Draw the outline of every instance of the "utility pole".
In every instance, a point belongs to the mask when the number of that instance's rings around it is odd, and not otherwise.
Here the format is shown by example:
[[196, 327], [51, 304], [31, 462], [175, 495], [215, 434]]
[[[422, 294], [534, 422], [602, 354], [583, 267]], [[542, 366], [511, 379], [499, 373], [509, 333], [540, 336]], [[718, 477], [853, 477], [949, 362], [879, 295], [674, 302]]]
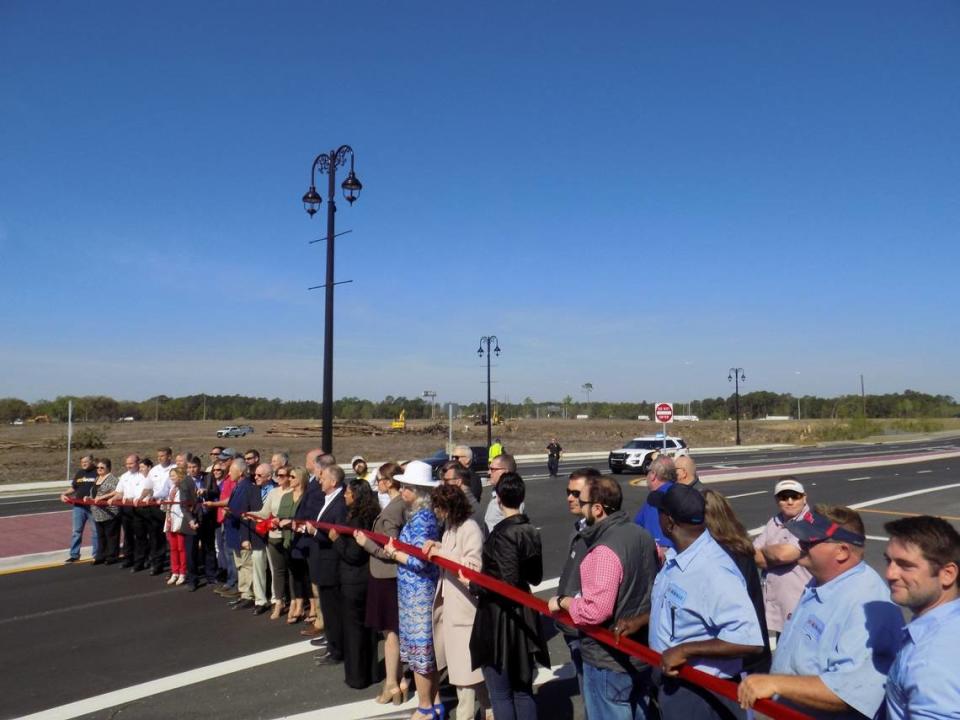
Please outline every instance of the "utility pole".
[[865, 390], [864, 387], [864, 377], [861, 372], [860, 377], [861, 392], [862, 404], [862, 413], [864, 418], [866, 418]]
[[159, 396], [157, 396], [155, 400], [155, 422], [159, 422]]
[[203, 394], [203, 421], [207, 421], [207, 401], [206, 396], [207, 395]]

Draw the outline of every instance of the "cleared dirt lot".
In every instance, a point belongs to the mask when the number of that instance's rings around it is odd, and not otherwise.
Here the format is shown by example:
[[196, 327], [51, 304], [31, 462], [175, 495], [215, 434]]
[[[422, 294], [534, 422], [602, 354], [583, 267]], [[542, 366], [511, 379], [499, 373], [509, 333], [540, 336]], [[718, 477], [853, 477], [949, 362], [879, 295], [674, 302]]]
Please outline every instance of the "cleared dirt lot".
[[[319, 445], [320, 423], [316, 420], [292, 421], [257, 421], [250, 423], [255, 429], [254, 435], [220, 441], [214, 435], [223, 422], [146, 422], [75, 425], [75, 434], [88, 429], [102, 430], [107, 447], [88, 452], [113, 459], [114, 467], [122, 469], [123, 456], [133, 452], [154, 457], [157, 446], [206, 454], [214, 444], [224, 444], [239, 450], [257, 448], [265, 458], [279, 450], [289, 451], [296, 464], [302, 464], [304, 452]], [[556, 436], [566, 451], [604, 450], [618, 447], [625, 438], [657, 432], [661, 427], [655, 423], [608, 420], [529, 420], [510, 420], [494, 429], [494, 435], [501, 437], [507, 449], [514, 454], [542, 453], [551, 436]], [[338, 460], [347, 463], [352, 455], [361, 454], [373, 461], [425, 457], [446, 446], [447, 432], [446, 423], [408, 422], [406, 431], [390, 430], [388, 420], [365, 423], [338, 423], [335, 428], [334, 447]], [[0, 426], [0, 484], [60, 479], [66, 476], [65, 424]], [[809, 442], [825, 421], [741, 422], [743, 444]], [[672, 424], [670, 432], [684, 437], [692, 447], [734, 445], [735, 433], [733, 421]], [[477, 446], [485, 444], [487, 428], [462, 422], [454, 424], [454, 441]], [[74, 459], [86, 451], [73, 450]]]

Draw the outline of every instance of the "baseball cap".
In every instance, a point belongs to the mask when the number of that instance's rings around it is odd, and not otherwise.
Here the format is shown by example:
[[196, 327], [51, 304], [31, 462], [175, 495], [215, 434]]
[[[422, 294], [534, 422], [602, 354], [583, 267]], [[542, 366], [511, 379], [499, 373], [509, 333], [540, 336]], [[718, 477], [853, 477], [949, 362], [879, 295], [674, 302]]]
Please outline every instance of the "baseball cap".
[[221, 460], [233, 459], [237, 457], [238, 455], [237, 451], [232, 448], [224, 448], [220, 453], [217, 458]]
[[802, 541], [815, 542], [830, 540], [845, 542], [862, 547], [865, 543], [865, 536], [843, 527], [821, 514], [814, 512], [806, 513], [801, 519], [785, 524], [789, 531]]
[[664, 492], [652, 492], [647, 499], [648, 503], [678, 522], [688, 524], [699, 525], [704, 523], [705, 513], [705, 501], [703, 495], [697, 490], [690, 486], [677, 483]]
[[787, 491], [792, 491], [804, 495], [806, 494], [804, 487], [800, 482], [794, 479], [782, 479], [775, 485], [774, 494], [777, 495], [782, 492]]
[[361, 461], [365, 463], [366, 463], [366, 461], [364, 457], [360, 455], [356, 455], [351, 459], [350, 463], [351, 467], [355, 466], [357, 462]]

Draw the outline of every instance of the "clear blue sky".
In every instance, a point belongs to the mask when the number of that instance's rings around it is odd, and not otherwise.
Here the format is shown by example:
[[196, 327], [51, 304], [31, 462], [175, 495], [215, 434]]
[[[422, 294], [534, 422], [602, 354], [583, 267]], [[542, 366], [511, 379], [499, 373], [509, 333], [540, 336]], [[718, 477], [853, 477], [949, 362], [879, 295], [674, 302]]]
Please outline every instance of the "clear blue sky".
[[152, 7], [128, 2], [7, 2], [0, 3], [0, 257], [4, 271], [0, 317], [0, 394], [26, 398], [98, 393], [133, 399], [198, 392], [320, 398], [324, 295], [305, 288], [323, 282], [323, 248], [324, 212], [309, 220], [300, 203], [314, 155], [343, 143], [352, 144], [364, 190], [355, 206], [339, 203], [337, 258], [337, 287], [335, 394], [373, 398], [437, 390], [439, 400], [478, 400], [484, 392], [478, 336], [495, 332], [504, 351], [494, 370], [496, 397], [558, 399], [592, 381], [595, 399], [682, 399], [729, 394], [728, 367], [745, 366], [750, 389], [830, 394], [858, 391], [861, 371], [870, 393], [911, 389], [960, 395], [957, 268], [960, 257], [960, 6], [955, 2], [744, 2], [360, 3], [171, 2]]

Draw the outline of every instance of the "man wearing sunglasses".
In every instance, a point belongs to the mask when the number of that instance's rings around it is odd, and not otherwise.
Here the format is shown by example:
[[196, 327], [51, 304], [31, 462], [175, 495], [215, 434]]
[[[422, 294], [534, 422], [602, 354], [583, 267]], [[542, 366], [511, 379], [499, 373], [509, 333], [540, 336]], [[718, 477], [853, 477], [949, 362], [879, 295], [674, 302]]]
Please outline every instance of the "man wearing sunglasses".
[[886, 676], [898, 648], [903, 626], [903, 617], [898, 607], [890, 601], [887, 585], [864, 560], [865, 531], [860, 515], [850, 508], [820, 505], [807, 521], [788, 524], [788, 528], [798, 538], [801, 552], [799, 562], [810, 571], [813, 579], [804, 591], [780, 638], [771, 667], [771, 674], [750, 675], [739, 686], [740, 707], [749, 708], [759, 699], [779, 695], [778, 699], [818, 718], [874, 718], [883, 701]]
[[[622, 511], [622, 491], [616, 480], [598, 474], [587, 475], [576, 499], [584, 521], [579, 534], [588, 550], [578, 563], [578, 588], [572, 596], [560, 595], [550, 600], [548, 605], [552, 611], [566, 610], [578, 626], [611, 626], [614, 618], [649, 612], [651, 590], [657, 570], [657, 558], [655, 544], [650, 534], [632, 522], [628, 515]], [[583, 667], [584, 701], [587, 717], [627, 720], [648, 715], [651, 691], [651, 667], [582, 633], [579, 638]], [[575, 491], [568, 486], [568, 503]]]
[[811, 577], [810, 572], [798, 562], [801, 554], [798, 537], [789, 530], [789, 524], [809, 520], [810, 512], [804, 487], [796, 478], [788, 476], [777, 481], [774, 490], [778, 511], [767, 523], [760, 534], [753, 541], [756, 565], [764, 570], [764, 598], [766, 622], [771, 636], [777, 637], [783, 630], [785, 622], [796, 606]]

